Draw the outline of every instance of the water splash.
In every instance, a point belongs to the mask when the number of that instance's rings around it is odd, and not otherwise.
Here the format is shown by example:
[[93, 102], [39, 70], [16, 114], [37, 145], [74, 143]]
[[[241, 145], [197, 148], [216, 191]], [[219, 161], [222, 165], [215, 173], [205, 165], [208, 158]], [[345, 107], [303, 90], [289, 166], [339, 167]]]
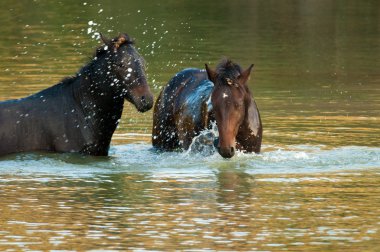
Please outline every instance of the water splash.
[[217, 141], [219, 135], [216, 124], [214, 121], [210, 129], [203, 130], [198, 136], [194, 137], [192, 141], [186, 154], [191, 155], [197, 154], [200, 155], [205, 156], [209, 156], [215, 154], [217, 151], [215, 147], [215, 141]]

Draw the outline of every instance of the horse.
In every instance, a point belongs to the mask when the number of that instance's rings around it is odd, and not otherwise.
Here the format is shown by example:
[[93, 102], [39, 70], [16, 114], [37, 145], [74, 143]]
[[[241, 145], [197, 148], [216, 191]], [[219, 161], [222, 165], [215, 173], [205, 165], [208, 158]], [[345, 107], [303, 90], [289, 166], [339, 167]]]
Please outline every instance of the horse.
[[145, 61], [135, 48], [134, 43], [127, 34], [121, 34], [117, 37], [110, 39], [100, 35], [103, 44], [96, 49], [95, 55], [88, 64], [81, 68], [75, 76], [66, 78], [57, 84], [39, 92], [24, 98], [0, 102], [0, 155], [23, 152], [71, 152], [97, 156], [107, 156], [112, 136], [120, 120], [123, 111], [124, 99], [132, 103], [139, 112], [145, 112], [153, 107], [153, 96], [147, 83], [145, 71]]
[[204, 69], [189, 68], [177, 73], [162, 90], [157, 99], [154, 107], [152, 137], [152, 143], [154, 148], [165, 151], [182, 150], [187, 150], [195, 137], [203, 130], [212, 128], [212, 122], [216, 122], [219, 136], [215, 144], [220, 155], [225, 158], [230, 158], [234, 156], [236, 149], [248, 153], [259, 153], [261, 148], [263, 129], [259, 110], [247, 84], [253, 65], [244, 70], [237, 64], [228, 59], [223, 59], [214, 71], [206, 64]]

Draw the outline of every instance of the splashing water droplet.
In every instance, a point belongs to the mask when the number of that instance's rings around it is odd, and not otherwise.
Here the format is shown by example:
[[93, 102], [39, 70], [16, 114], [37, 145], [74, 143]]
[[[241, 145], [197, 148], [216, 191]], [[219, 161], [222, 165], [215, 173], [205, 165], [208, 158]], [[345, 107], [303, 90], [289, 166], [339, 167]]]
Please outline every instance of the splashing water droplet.
[[188, 151], [186, 153], [188, 154], [193, 153], [197, 153], [202, 155], [203, 156], [208, 156], [212, 155], [216, 152], [215, 143], [218, 139], [219, 134], [217, 128], [216, 123], [214, 122], [211, 129], [207, 129], [202, 131], [199, 135], [193, 138], [192, 142], [189, 147]]

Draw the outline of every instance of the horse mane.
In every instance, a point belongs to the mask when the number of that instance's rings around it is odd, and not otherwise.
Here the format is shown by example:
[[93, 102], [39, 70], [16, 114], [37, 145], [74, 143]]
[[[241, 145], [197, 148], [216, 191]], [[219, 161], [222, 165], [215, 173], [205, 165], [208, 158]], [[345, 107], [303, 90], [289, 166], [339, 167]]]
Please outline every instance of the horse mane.
[[77, 76], [68, 76], [70, 77], [66, 77], [61, 80], [58, 84], [64, 85], [65, 86], [69, 85], [76, 80]]
[[80, 69], [75, 75], [65, 77], [56, 84], [66, 86], [70, 85], [76, 81], [80, 76], [84, 76], [88, 74], [90, 70], [91, 66], [94, 62], [93, 58], [92, 60], [81, 68]]
[[[79, 76], [84, 75], [90, 71], [92, 65], [94, 64], [95, 60], [93, 57], [89, 62], [85, 65], [73, 76], [66, 77], [57, 83], [65, 86], [72, 84]], [[118, 48], [123, 45], [125, 44], [127, 45], [131, 45], [135, 44], [134, 40], [129, 37], [129, 35], [124, 33], [125, 34], [120, 34], [119, 36], [112, 39], [110, 41], [114, 47]], [[104, 44], [100, 46], [95, 50], [95, 58], [97, 58], [105, 54], [109, 51]]]
[[218, 78], [221, 79], [230, 78], [228, 79], [234, 80], [238, 78], [242, 72], [243, 70], [240, 65], [239, 65], [235, 63], [232, 60], [225, 58], [221, 60], [221, 61], [217, 66], [216, 71]]

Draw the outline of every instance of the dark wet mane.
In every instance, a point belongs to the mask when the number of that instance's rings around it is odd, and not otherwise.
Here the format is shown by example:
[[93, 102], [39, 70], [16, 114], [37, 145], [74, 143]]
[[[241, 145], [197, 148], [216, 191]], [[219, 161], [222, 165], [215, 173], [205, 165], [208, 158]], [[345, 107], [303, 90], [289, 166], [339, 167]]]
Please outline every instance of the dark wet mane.
[[61, 80], [58, 84], [66, 86], [71, 84], [81, 76], [87, 76], [91, 73], [91, 69], [92, 67], [95, 63], [95, 59], [91, 59], [90, 62], [89, 62], [81, 68], [80, 69], [75, 75], [66, 77]]
[[242, 73], [242, 69], [241, 66], [233, 62], [229, 59], [223, 59], [218, 65], [216, 69], [216, 72], [219, 79], [224, 78], [228, 78], [232, 80], [234, 80]]
[[62, 79], [59, 83], [59, 84], [64, 85], [64, 86], [69, 85], [75, 81], [77, 77], [78, 76], [68, 76], [70, 77], [66, 77]]
[[81, 76], [86, 76], [89, 74], [90, 74], [93, 63], [94, 64], [95, 60], [93, 59], [91, 59], [90, 62], [85, 65], [81, 68], [80, 69], [75, 75], [66, 77], [61, 80], [58, 84], [66, 86], [71, 84]]
[[[100, 46], [95, 50], [95, 56], [91, 60], [78, 71], [76, 75], [63, 78], [59, 83], [59, 84], [64, 85], [69, 85], [73, 83], [78, 77], [82, 75], [89, 74], [91, 71], [92, 66], [95, 64], [95, 59], [100, 57], [108, 52], [109, 52], [110, 48], [106, 48], [107, 44], [104, 44]], [[110, 45], [107, 46], [109, 47], [111, 46], [119, 48], [121, 46], [125, 44], [127, 45], [131, 45], [135, 44], [134, 40], [129, 37], [129, 35], [125, 34], [120, 34], [119, 36], [114, 38], [110, 40]]]

